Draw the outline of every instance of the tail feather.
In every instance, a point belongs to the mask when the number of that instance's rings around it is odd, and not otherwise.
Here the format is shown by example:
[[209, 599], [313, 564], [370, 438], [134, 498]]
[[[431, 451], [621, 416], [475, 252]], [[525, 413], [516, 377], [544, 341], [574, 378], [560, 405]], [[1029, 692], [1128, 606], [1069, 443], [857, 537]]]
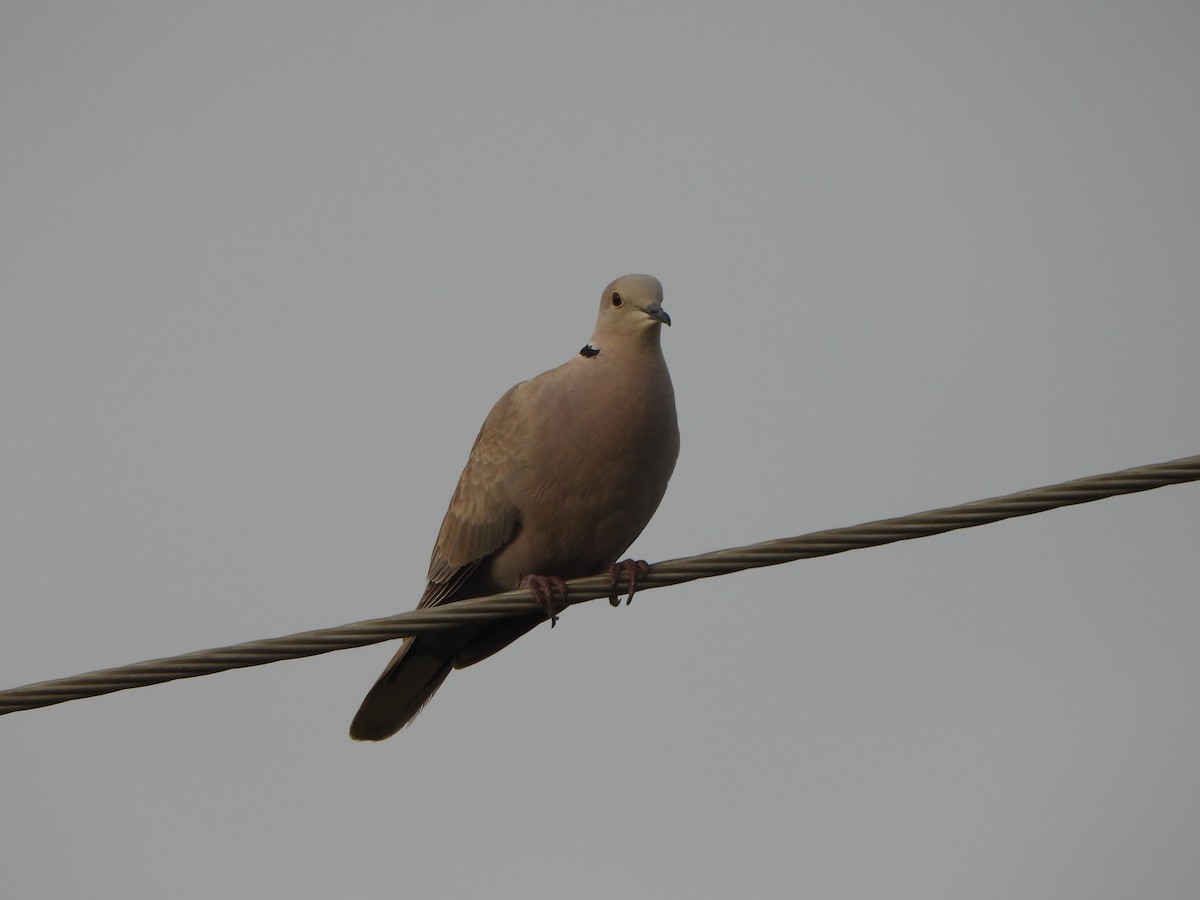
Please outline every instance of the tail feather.
[[486, 628], [458, 650], [453, 659], [454, 669], [466, 668], [489, 657], [518, 639], [543, 622], [547, 621], [546, 613], [539, 613], [515, 616], [502, 619]]
[[433, 654], [416, 639], [408, 638], [366, 696], [350, 726], [350, 738], [362, 741], [380, 741], [392, 736], [415, 717], [444, 681], [453, 665], [453, 659]]

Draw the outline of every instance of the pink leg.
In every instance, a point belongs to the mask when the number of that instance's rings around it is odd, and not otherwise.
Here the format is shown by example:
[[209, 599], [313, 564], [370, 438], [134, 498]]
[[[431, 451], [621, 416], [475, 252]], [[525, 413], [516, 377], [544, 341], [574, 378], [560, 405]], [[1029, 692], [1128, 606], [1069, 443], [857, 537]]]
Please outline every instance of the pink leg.
[[619, 578], [623, 577], [627, 580], [628, 590], [627, 605], [631, 602], [638, 586], [639, 579], [643, 578], [649, 573], [649, 564], [644, 560], [638, 560], [626, 559], [613, 565], [610, 570], [612, 581], [613, 594], [609, 598], [611, 606], [618, 606], [620, 601], [617, 595]]
[[529, 589], [532, 594], [545, 611], [553, 628], [558, 619], [558, 613], [555, 601], [555, 592], [560, 593], [564, 602], [567, 598], [567, 588], [563, 578], [556, 576], [547, 576], [530, 574], [525, 576], [521, 579], [520, 586]]

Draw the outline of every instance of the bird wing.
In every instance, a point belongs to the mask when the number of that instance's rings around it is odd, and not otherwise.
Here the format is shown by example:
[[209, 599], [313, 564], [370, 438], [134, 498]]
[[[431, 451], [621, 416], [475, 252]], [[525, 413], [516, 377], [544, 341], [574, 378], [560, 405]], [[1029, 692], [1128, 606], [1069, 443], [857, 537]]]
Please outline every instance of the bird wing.
[[520, 403], [521, 383], [511, 388], [493, 407], [478, 434], [449, 505], [431, 555], [427, 587], [418, 608], [427, 608], [446, 602], [476, 571], [483, 562], [512, 539], [519, 527], [520, 515], [514, 500], [513, 483], [525, 468], [522, 450], [526, 429]]

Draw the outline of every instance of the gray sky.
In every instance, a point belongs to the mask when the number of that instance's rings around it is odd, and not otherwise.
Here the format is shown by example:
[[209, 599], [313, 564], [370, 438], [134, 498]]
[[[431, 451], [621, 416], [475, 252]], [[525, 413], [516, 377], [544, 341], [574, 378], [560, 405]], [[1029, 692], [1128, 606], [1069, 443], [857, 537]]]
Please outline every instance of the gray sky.
[[[664, 506], [632, 550], [651, 561], [925, 509], [1200, 452], [1200, 6], [1193, 2], [420, 5], [5, 3], [0, 9], [0, 417], [0, 687], [407, 610], [420, 596], [431, 543], [476, 429], [504, 388], [571, 357], [591, 333], [600, 288], [625, 271], [659, 275], [675, 325], [663, 334], [679, 402], [684, 449]], [[14, 897], [492, 897], [1193, 898], [1200, 890], [1199, 486], [1180, 486], [944, 536], [647, 593], [627, 609], [585, 604], [478, 667], [454, 674], [412, 728], [376, 747], [347, 740], [349, 718], [394, 648], [378, 646], [87, 700], [1, 718], [0, 832], [6, 893]]]

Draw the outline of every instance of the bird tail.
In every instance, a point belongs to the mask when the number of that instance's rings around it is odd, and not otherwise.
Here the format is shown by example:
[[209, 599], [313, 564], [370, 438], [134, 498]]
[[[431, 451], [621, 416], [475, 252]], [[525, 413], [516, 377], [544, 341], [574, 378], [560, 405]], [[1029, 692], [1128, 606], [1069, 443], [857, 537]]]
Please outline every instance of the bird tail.
[[362, 741], [380, 741], [392, 736], [415, 717], [444, 681], [453, 665], [453, 659], [432, 653], [416, 638], [406, 638], [398, 651], [364, 699], [350, 726], [350, 738]]
[[540, 613], [515, 616], [502, 619], [488, 627], [465, 644], [454, 656], [453, 665], [455, 669], [466, 668], [489, 657], [524, 635], [538, 625], [547, 620], [547, 615]]

